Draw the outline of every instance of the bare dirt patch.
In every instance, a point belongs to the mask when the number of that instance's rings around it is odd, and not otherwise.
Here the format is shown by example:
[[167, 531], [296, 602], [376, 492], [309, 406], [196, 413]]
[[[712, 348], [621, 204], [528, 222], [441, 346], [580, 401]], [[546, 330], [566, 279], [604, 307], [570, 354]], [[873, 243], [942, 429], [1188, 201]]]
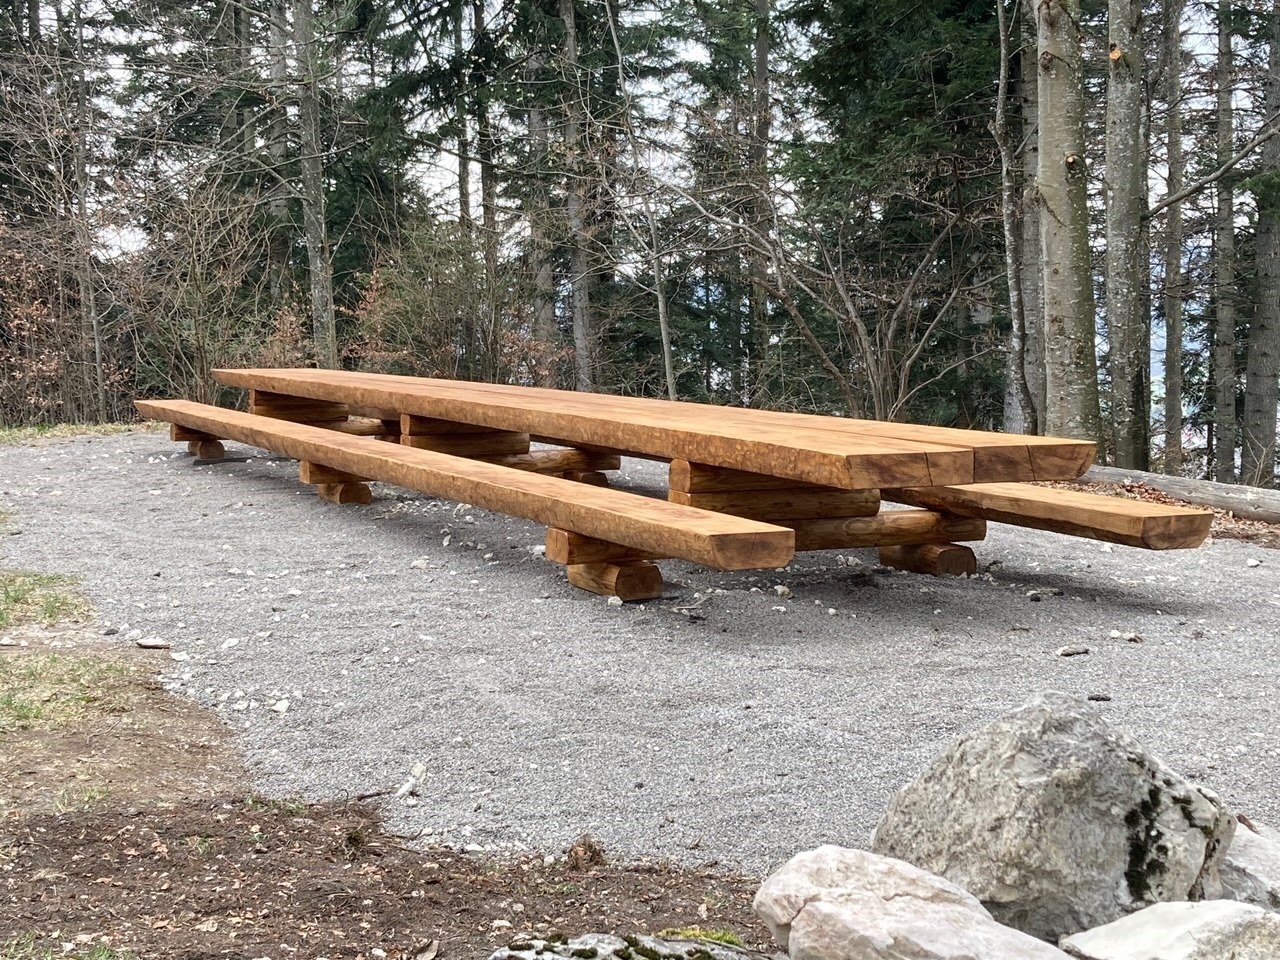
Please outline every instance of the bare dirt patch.
[[26, 627], [3, 634], [14, 643], [0, 647], [0, 669], [43, 702], [43, 717], [0, 712], [0, 960], [61, 957], [114, 958], [304, 957], [481, 958], [523, 933], [572, 935], [593, 930], [623, 935], [693, 928], [730, 932], [748, 945], [764, 947], [767, 934], [749, 910], [759, 880], [653, 863], [613, 864], [589, 842], [563, 853], [502, 860], [446, 850], [419, 851], [383, 831], [375, 808], [359, 803], [308, 805], [254, 798], [221, 724], [210, 712], [169, 695], [151, 679], [166, 655], [163, 651], [120, 652], [89, 628]]

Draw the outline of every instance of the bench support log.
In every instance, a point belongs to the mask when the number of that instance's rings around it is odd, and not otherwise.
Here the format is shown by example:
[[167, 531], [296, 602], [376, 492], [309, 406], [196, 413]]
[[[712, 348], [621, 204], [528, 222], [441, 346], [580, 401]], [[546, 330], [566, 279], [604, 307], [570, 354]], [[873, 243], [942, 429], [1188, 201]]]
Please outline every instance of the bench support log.
[[249, 413], [294, 422], [324, 425], [334, 421], [347, 421], [348, 411], [346, 403], [318, 400], [254, 389], [249, 390]]
[[208, 438], [210, 439], [192, 440], [188, 441], [187, 448], [189, 454], [200, 460], [219, 460], [225, 458], [225, 448], [219, 439]]
[[568, 582], [581, 589], [607, 596], [617, 596], [626, 602], [661, 598], [663, 591], [663, 582], [660, 570], [654, 563], [645, 561], [624, 561], [574, 564], [566, 567]]
[[341, 483], [324, 483], [316, 485], [317, 492], [320, 498], [339, 505], [353, 504], [367, 505], [372, 502], [372, 493], [367, 483], [353, 482], [343, 482]]
[[299, 461], [299, 478], [302, 483], [312, 485], [354, 483], [366, 483], [368, 478], [309, 461]]
[[977, 570], [976, 558], [972, 550], [965, 546], [951, 543], [889, 546], [880, 548], [880, 561], [882, 565], [912, 572], [941, 576], [975, 575]]
[[559, 528], [548, 528], [545, 541], [547, 559], [566, 566], [597, 563], [638, 561], [663, 559], [667, 556], [640, 550], [620, 544], [583, 535]]

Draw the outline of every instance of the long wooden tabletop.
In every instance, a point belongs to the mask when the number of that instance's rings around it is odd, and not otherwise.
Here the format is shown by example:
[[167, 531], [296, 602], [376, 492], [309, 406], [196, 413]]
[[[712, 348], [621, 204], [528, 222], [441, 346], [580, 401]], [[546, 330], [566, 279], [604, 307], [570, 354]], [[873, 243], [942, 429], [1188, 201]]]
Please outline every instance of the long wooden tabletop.
[[611, 448], [643, 455], [693, 461], [805, 482], [854, 489], [936, 486], [980, 482], [1073, 479], [1093, 462], [1094, 444], [1085, 441], [983, 432], [523, 387], [318, 369], [228, 369], [214, 371], [215, 380], [227, 385], [469, 423], [481, 427], [529, 433], [569, 443]]

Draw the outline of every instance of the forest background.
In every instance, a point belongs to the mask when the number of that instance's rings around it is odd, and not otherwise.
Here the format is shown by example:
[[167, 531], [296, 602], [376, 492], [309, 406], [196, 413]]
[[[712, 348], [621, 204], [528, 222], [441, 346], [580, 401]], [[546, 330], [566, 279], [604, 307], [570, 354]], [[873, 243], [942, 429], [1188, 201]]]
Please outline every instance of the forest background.
[[230, 403], [208, 376], [215, 365], [309, 365], [476, 379], [1099, 439], [1105, 459], [1120, 466], [1274, 485], [1280, 325], [1280, 0], [429, 0], [4, 0], [0, 10], [0, 421], [10, 425], [130, 419], [135, 395], [170, 395]]

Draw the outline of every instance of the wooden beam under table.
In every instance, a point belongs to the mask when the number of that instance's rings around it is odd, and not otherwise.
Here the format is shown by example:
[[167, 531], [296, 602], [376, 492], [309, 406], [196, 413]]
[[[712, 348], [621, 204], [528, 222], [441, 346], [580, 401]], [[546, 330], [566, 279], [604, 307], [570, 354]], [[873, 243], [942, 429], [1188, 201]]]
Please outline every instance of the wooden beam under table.
[[632, 601], [661, 598], [663, 591], [663, 582], [660, 570], [654, 563], [643, 561], [622, 561], [578, 564], [567, 566], [566, 571], [569, 582], [580, 589], [607, 596], [617, 596], [624, 601]]
[[664, 552], [721, 570], [773, 568], [786, 565], [794, 555], [795, 532], [783, 527], [691, 508], [608, 488], [596, 487], [530, 472], [369, 439], [187, 401], [137, 401], [135, 407], [147, 417], [220, 434], [237, 441], [370, 478], [464, 502], [652, 552]]
[[878, 490], [836, 490], [828, 488], [797, 488], [792, 489], [714, 493], [684, 493], [675, 490], [669, 491], [668, 498], [671, 502], [733, 515], [773, 520], [874, 516], [879, 510], [880, 498]]
[[883, 491], [886, 499], [955, 514], [1155, 550], [1190, 548], [1200, 545], [1211, 530], [1212, 512], [1025, 484], [1003, 484], [981, 484]]
[[973, 447], [884, 437], [833, 434], [820, 417], [804, 417], [795, 422], [753, 418], [759, 411], [733, 411], [725, 407], [574, 393], [329, 370], [215, 370], [215, 380], [229, 385], [381, 408], [397, 408], [408, 414], [551, 438], [568, 445], [627, 451], [643, 456], [709, 461], [730, 468], [845, 489], [863, 489], [965, 483], [974, 480]]
[[935, 544], [888, 546], [880, 548], [880, 560], [883, 565], [907, 571], [938, 576], [971, 576], [976, 574], [976, 558], [972, 550], [966, 546], [950, 543]]

